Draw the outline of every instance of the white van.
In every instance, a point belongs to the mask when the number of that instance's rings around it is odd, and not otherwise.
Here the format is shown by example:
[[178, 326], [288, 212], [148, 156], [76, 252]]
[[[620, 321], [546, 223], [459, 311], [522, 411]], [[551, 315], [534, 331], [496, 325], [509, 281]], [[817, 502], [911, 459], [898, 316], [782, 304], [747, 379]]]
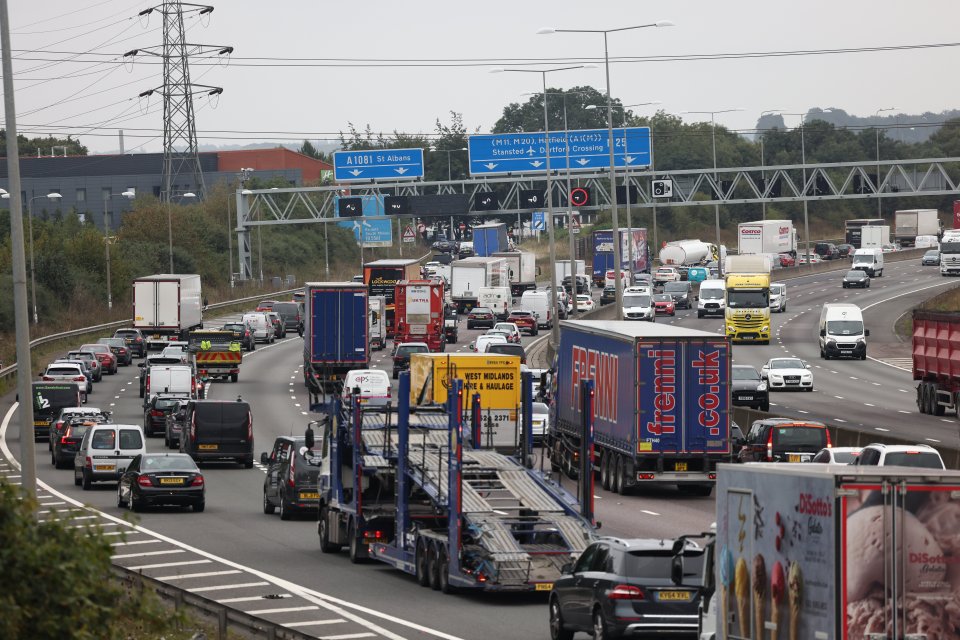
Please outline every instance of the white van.
[[390, 400], [391, 394], [391, 384], [389, 376], [385, 371], [378, 369], [349, 370], [344, 379], [343, 390], [343, 398], [345, 405], [349, 407], [349, 397], [355, 388], [361, 389], [359, 395], [361, 404], [384, 404]]
[[104, 424], [91, 426], [84, 435], [74, 461], [74, 485], [82, 486], [84, 490], [90, 490], [92, 482], [105, 481], [118, 481], [136, 456], [146, 454], [145, 439], [141, 426], [126, 424]]
[[554, 307], [552, 309], [550, 292], [541, 290], [536, 291], [527, 290], [522, 294], [520, 308], [531, 311], [537, 316], [538, 328], [552, 328], [555, 312]]
[[884, 261], [884, 256], [881, 248], [862, 248], [856, 250], [853, 257], [851, 268], [855, 270], [862, 270], [867, 272], [870, 277], [881, 277], [883, 273]]
[[939, 244], [937, 236], [933, 235], [920, 235], [915, 238], [914, 248], [939, 248]]
[[510, 287], [480, 287], [478, 290], [478, 302], [477, 306], [490, 308], [498, 320], [505, 320], [509, 314], [509, 309], [512, 303], [512, 297]]
[[697, 314], [699, 319], [709, 315], [718, 315], [723, 317], [725, 313], [725, 281], [721, 279], [708, 279], [700, 283], [698, 297], [699, 297]]
[[778, 282], [770, 283], [770, 301], [769, 305], [772, 312], [784, 312], [787, 308], [787, 292], [785, 283]]
[[266, 343], [273, 343], [275, 335], [273, 326], [265, 313], [261, 312], [251, 312], [243, 315], [242, 321], [248, 323], [251, 327], [253, 331], [255, 341], [260, 341]]
[[819, 330], [819, 342], [821, 358], [829, 360], [834, 357], [848, 357], [865, 360], [867, 355], [867, 348], [866, 339], [869, 335], [869, 330], [865, 328], [861, 310], [857, 305], [846, 303], [829, 303], [823, 305], [820, 317]]
[[196, 380], [191, 365], [152, 365], [147, 368], [144, 389], [145, 406], [150, 403], [152, 397], [158, 394], [166, 394], [187, 395], [192, 398], [196, 398]]

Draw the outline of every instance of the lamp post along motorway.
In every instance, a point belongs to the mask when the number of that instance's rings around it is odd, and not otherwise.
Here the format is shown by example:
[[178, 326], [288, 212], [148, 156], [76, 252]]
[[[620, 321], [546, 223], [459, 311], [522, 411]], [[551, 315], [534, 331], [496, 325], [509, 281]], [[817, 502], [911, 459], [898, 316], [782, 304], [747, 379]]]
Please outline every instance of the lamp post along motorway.
[[106, 282], [108, 311], [112, 311], [112, 294], [111, 271], [110, 244], [110, 218], [109, 205], [111, 198], [120, 196], [132, 201], [135, 197], [135, 192], [131, 191], [125, 191], [120, 194], [104, 194], [104, 238], [105, 250], [106, 272]]
[[[875, 186], [877, 195], [877, 217], [882, 219], [882, 203], [880, 193], [880, 187], [881, 181], [880, 174], [881, 170], [880, 165], [880, 146], [879, 142], [880, 128], [878, 125], [875, 130], [876, 132], [876, 155], [877, 167], [876, 182]], [[890, 107], [888, 108], [882, 108], [877, 110], [874, 114], [876, 118], [882, 112], [891, 111], [895, 111], [898, 107]]]
[[610, 33], [653, 27], [670, 27], [675, 25], [672, 21], [663, 20], [658, 22], [604, 30], [594, 29], [561, 29], [549, 27], [541, 28], [537, 33], [543, 35], [558, 33], [598, 33], [603, 35], [604, 45], [604, 60], [606, 84], [608, 138], [610, 157], [609, 177], [610, 181], [611, 220], [613, 240], [613, 255], [615, 274], [615, 299], [617, 319], [623, 321], [623, 284], [620, 276], [621, 264], [620, 253], [618, 207], [616, 190], [615, 153], [613, 133], [612, 103], [610, 88], [610, 72], [608, 38]]
[[[559, 299], [555, 266], [557, 262], [556, 257], [555, 237], [552, 200], [552, 182], [550, 162], [550, 134], [547, 103], [547, 96], [546, 77], [548, 73], [575, 69], [592, 68], [592, 65], [573, 65], [542, 70], [526, 69], [492, 69], [490, 73], [504, 73], [508, 72], [525, 73], [537, 73], [541, 75], [544, 98], [544, 126], [546, 181], [546, 211], [549, 251], [551, 292], [550, 301], [553, 306], [552, 315], [557, 316]], [[551, 346], [555, 351], [559, 345], [559, 324], [558, 319], [554, 318], [551, 325]]]
[[38, 314], [36, 298], [35, 266], [34, 257], [34, 236], [32, 228], [32, 221], [33, 217], [32, 210], [32, 202], [37, 199], [43, 198], [47, 198], [52, 201], [56, 201], [62, 198], [61, 194], [54, 192], [41, 196], [36, 196], [28, 200], [28, 231], [30, 239], [30, 261], [31, 283], [31, 293], [33, 317], [34, 325], [38, 324]]
[[[625, 196], [628, 236], [628, 260], [630, 277], [629, 282], [630, 286], [634, 284], [634, 268], [635, 264], [634, 251], [634, 245], [632, 233], [632, 206], [630, 194], [630, 182], [629, 167], [625, 167], [624, 181], [625, 185]], [[633, 107], [656, 105], [662, 104], [660, 101], [653, 101], [626, 105], [613, 105], [613, 107], [621, 110], [623, 118], [623, 128], [626, 129], [628, 125], [627, 118], [627, 109]], [[584, 109], [591, 110], [596, 110], [596, 105], [589, 105]], [[651, 143], [651, 167], [653, 153]], [[625, 133], [624, 147], [626, 150], [626, 135]]]
[[[715, 114], [718, 114], [743, 111], [742, 107], [729, 109], [709, 111], [684, 111], [683, 114], [695, 114], [710, 115], [712, 136], [712, 151], [714, 175], [714, 199], [717, 199], [718, 176], [717, 171], [716, 134]], [[718, 268], [718, 272], [722, 277], [723, 273], [722, 256], [721, 246], [719, 208], [719, 203], [714, 205], [715, 213], [715, 230]]]

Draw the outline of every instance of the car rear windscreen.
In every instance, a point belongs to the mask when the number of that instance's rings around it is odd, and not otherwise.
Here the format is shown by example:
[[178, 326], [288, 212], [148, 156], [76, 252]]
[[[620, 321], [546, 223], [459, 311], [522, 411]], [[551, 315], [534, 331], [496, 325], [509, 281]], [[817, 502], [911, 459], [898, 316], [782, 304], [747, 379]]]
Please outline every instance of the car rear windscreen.
[[487, 348], [487, 352], [490, 353], [505, 355], [513, 355], [523, 357], [524, 355], [524, 350], [522, 345], [512, 344], [492, 344]]
[[[623, 569], [622, 574], [627, 577], [641, 580], [654, 584], [671, 584], [671, 569], [673, 554], [668, 548], [662, 551], [634, 551], [626, 553], [623, 558]], [[683, 560], [684, 585], [693, 587], [699, 586], [703, 570], [703, 552], [692, 552], [688, 550], [684, 553]]]
[[774, 427], [774, 445], [780, 448], [803, 447], [812, 447], [818, 450], [826, 446], [826, 431], [824, 428], [812, 427], [801, 427], [792, 426], [788, 427]]
[[33, 386], [34, 408], [35, 412], [47, 414], [65, 407], [75, 407], [80, 405], [77, 385], [73, 384], [64, 384], [62, 385], [55, 385], [43, 386], [37, 385]]
[[884, 459], [884, 464], [917, 468], [944, 469], [943, 464], [939, 456], [935, 453], [921, 452], [914, 453], [906, 452], [891, 452], [886, 455]]
[[296, 316], [299, 311], [299, 304], [292, 302], [286, 302], [284, 303], [278, 303], [273, 306], [273, 311], [278, 313], [283, 317], [292, 316]]

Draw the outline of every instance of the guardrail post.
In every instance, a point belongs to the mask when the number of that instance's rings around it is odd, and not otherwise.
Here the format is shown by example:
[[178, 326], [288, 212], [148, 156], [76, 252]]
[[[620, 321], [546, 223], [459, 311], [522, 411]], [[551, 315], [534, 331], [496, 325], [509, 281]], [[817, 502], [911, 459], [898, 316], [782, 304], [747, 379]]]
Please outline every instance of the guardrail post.
[[270, 640], [276, 640], [277, 637], [276, 632], [276, 626], [272, 626], [268, 628], [267, 633], [267, 639]]
[[227, 608], [221, 608], [218, 612], [218, 640], [227, 640], [227, 634], [228, 630], [227, 621]]

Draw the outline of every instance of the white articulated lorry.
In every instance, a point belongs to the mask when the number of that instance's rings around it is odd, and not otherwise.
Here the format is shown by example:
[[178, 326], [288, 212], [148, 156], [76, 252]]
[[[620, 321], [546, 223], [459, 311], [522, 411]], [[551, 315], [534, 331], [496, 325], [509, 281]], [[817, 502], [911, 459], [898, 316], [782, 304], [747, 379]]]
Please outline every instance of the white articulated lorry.
[[746, 222], [738, 224], [738, 254], [777, 254], [788, 253], [796, 256], [797, 246], [797, 233], [791, 220], [764, 220], [760, 221]]

